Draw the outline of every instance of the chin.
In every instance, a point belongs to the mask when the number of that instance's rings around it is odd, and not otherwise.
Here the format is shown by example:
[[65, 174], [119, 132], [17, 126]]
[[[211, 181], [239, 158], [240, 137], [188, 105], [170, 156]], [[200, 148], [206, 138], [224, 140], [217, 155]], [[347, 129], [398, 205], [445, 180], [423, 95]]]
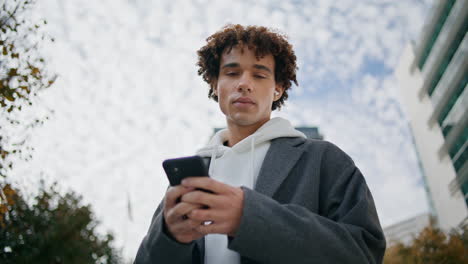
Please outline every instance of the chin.
[[262, 122], [266, 120], [268, 120], [268, 118], [262, 118], [251, 114], [247, 114], [245, 113], [243, 114], [238, 114], [229, 118], [231, 121], [237, 125], [242, 126], [249, 126], [257, 124]]
[[258, 120], [257, 120], [251, 116], [245, 115], [239, 115], [232, 117], [232, 115], [229, 119], [234, 123], [241, 126], [246, 126], [254, 124], [258, 122]]
[[255, 123], [256, 122], [248, 119], [240, 118], [234, 118], [236, 119], [231, 119], [233, 123], [234, 123], [240, 126], [247, 126], [251, 125]]

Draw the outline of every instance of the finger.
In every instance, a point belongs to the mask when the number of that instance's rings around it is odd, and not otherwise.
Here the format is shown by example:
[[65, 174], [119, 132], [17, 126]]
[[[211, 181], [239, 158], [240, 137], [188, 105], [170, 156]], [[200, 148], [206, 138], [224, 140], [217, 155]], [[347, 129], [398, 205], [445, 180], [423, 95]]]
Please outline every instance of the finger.
[[202, 225], [203, 222], [191, 219], [187, 219], [185, 220], [179, 221], [171, 225], [171, 233], [175, 235], [186, 234], [193, 233], [194, 236], [199, 237], [204, 235], [202, 234], [197, 231], [197, 227], [201, 225]]
[[171, 220], [182, 219], [184, 215], [188, 215], [191, 211], [195, 209], [201, 208], [204, 206], [200, 204], [194, 204], [183, 202], [181, 202], [171, 209], [167, 216], [171, 218]]
[[176, 236], [182, 235], [184, 234], [186, 235], [193, 232], [194, 236], [198, 236], [203, 235], [196, 230], [196, 229], [201, 223], [197, 221], [188, 219], [186, 220], [175, 223], [171, 226], [171, 233]]
[[200, 204], [205, 205], [209, 207], [213, 206], [217, 203], [216, 200], [218, 199], [218, 195], [209, 193], [202, 191], [193, 191], [183, 195], [180, 200], [187, 203], [196, 204]]
[[174, 207], [168, 210], [166, 216], [165, 214], [165, 219], [167, 223], [172, 225], [173, 224], [187, 219], [189, 217], [183, 217], [187, 215], [192, 209], [199, 208], [203, 205], [195, 205], [181, 202]]
[[213, 223], [206, 225], [203, 224], [196, 227], [195, 230], [199, 233], [204, 235], [211, 234], [225, 234], [226, 232], [227, 227], [226, 224], [222, 223], [213, 222]]
[[189, 218], [195, 220], [199, 222], [212, 221], [217, 222], [221, 222], [223, 221], [222, 216], [219, 211], [220, 210], [206, 209], [192, 209], [187, 215]]
[[230, 186], [218, 181], [208, 177], [188, 177], [190, 178], [185, 178], [182, 182], [182, 186], [189, 187], [198, 188], [214, 192], [215, 193], [222, 193], [226, 192], [229, 188]]
[[186, 220], [186, 224], [190, 229], [192, 231], [197, 233], [198, 234], [202, 234], [198, 232], [197, 229], [198, 226], [202, 225], [203, 222], [201, 221], [196, 220], [192, 219], [191, 220], [190, 218]]
[[194, 190], [194, 188], [192, 187], [187, 187], [179, 185], [177, 186], [170, 187], [166, 193], [165, 203], [165, 207], [169, 209], [170, 208], [174, 207], [177, 203], [178, 198], [182, 196], [184, 194]]

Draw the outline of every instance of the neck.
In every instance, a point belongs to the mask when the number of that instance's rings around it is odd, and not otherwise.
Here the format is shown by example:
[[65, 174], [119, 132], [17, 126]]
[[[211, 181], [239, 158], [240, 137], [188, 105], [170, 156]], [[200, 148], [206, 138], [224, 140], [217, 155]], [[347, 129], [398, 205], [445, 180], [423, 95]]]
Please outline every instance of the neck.
[[228, 146], [231, 147], [257, 131], [260, 127], [268, 121], [271, 119], [269, 118], [265, 120], [252, 125], [248, 125], [244, 126], [236, 124], [232, 122], [227, 121], [228, 132], [229, 130], [228, 139]]

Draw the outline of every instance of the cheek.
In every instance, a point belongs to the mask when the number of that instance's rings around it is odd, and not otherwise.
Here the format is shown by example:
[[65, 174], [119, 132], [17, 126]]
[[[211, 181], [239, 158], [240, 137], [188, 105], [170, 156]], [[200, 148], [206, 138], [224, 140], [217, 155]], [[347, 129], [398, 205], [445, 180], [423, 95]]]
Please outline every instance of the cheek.
[[218, 101], [222, 101], [227, 100], [228, 97], [230, 93], [229, 87], [229, 83], [228, 83], [221, 81], [218, 83], [217, 90]]
[[218, 91], [218, 101], [221, 105], [222, 104], [227, 100], [227, 96], [225, 91], [219, 90]]
[[270, 107], [273, 103], [274, 99], [274, 89], [266, 89], [262, 96], [264, 99], [264, 103]]

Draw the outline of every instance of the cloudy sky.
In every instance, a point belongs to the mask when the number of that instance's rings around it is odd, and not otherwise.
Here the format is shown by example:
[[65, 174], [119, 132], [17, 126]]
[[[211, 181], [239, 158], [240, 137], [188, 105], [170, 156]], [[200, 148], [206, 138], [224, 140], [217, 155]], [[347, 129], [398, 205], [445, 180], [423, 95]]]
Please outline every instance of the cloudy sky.
[[89, 0], [41, 0], [34, 14], [48, 21], [46, 29], [56, 41], [43, 47], [50, 69], [60, 75], [55, 85], [37, 98], [42, 109], [52, 109], [54, 113], [44, 126], [35, 130], [30, 142], [35, 148], [34, 157], [29, 163], [19, 163], [14, 172], [18, 180], [26, 184], [34, 183], [41, 177], [59, 181], [64, 190], [73, 190], [83, 195], [85, 202], [91, 203], [104, 231], [110, 230], [116, 234], [116, 244], [124, 249], [126, 257], [133, 257], [148, 227], [152, 215], [168, 184], [160, 163], [167, 158], [190, 155], [209, 140], [213, 127], [224, 125], [224, 119], [215, 103], [207, 99], [207, 86], [196, 73], [196, 50], [203, 45], [206, 38], [227, 23], [254, 24], [277, 28], [287, 34], [296, 51], [299, 65], [299, 86], [294, 88], [286, 107], [274, 115], [288, 118], [297, 126], [318, 126], [325, 139], [336, 144], [350, 155], [364, 174], [374, 196], [382, 225], [386, 226], [428, 210], [420, 173], [404, 111], [398, 101], [398, 84], [393, 73], [405, 45], [417, 38], [432, 0], [384, 0], [256, 1], [108, 0], [93, 1]]

